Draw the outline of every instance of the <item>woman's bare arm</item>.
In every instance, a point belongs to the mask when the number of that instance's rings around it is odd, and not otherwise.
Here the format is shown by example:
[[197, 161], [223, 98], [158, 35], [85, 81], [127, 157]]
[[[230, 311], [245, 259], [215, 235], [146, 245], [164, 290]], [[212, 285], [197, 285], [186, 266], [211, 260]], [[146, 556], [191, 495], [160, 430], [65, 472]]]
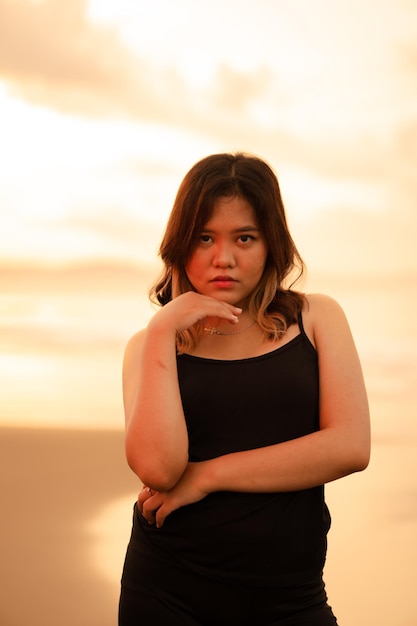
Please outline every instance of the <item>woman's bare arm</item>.
[[210, 491], [222, 490], [253, 491], [284, 491], [302, 489], [325, 483], [363, 469], [368, 465], [370, 452], [370, 426], [368, 402], [360, 361], [344, 312], [334, 300], [325, 296], [315, 295], [309, 297], [309, 310], [305, 314], [305, 329], [311, 334], [318, 353], [320, 389], [320, 430], [300, 438], [264, 448], [230, 454], [210, 461], [207, 466], [207, 480]]
[[145, 502], [145, 512], [153, 521], [153, 513], [158, 507], [157, 520], [159, 524], [174, 509], [202, 498], [209, 493], [224, 490], [250, 492], [280, 492], [305, 489], [329, 482], [349, 474], [365, 469], [369, 462], [370, 448], [370, 427], [367, 397], [360, 362], [346, 318], [340, 306], [333, 300], [324, 296], [309, 296], [309, 309], [303, 316], [305, 328], [317, 348], [320, 374], [320, 431], [290, 441], [261, 448], [229, 454], [200, 463], [190, 464], [176, 487], [169, 494], [157, 494]]
[[158, 490], [166, 490], [171, 488], [177, 483], [187, 466], [188, 460], [188, 436], [179, 389], [176, 356], [176, 332], [190, 327], [209, 316], [219, 317], [235, 323], [241, 310], [226, 303], [193, 292], [189, 292], [176, 298], [156, 313], [145, 330], [138, 333], [128, 343], [125, 352], [123, 367], [123, 392], [126, 427], [126, 453], [128, 462], [131, 468], [146, 485]]

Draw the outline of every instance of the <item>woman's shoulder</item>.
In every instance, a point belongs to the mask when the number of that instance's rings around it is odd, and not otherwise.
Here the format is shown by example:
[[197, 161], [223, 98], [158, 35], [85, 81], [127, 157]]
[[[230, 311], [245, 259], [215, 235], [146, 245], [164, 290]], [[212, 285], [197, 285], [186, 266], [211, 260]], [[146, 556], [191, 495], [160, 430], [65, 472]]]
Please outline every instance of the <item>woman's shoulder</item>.
[[332, 330], [336, 331], [347, 326], [347, 321], [343, 309], [337, 300], [326, 294], [316, 293], [305, 294], [305, 304], [302, 313], [303, 323], [305, 331], [315, 345], [317, 346], [318, 338], [324, 335], [331, 334]]
[[312, 312], [313, 314], [319, 312], [336, 310], [340, 311], [341, 307], [337, 300], [330, 296], [326, 294], [320, 293], [312, 293], [308, 294], [304, 294], [305, 304], [302, 314]]

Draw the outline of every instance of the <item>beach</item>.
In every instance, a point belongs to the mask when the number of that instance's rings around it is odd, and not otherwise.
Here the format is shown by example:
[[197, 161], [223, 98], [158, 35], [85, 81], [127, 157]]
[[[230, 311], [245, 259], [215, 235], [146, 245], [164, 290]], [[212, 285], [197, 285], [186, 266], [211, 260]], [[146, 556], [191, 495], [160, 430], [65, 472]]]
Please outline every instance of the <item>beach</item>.
[[[124, 461], [122, 431], [89, 431], [3, 428], [0, 432], [1, 490], [3, 496], [1, 546], [1, 586], [0, 623], [4, 626], [76, 626], [114, 626], [117, 621], [118, 580], [120, 576], [130, 523], [130, 513], [127, 508], [117, 527], [105, 528], [103, 537], [96, 522], [109, 503], [132, 495], [132, 507], [138, 482]], [[115, 551], [117, 562], [106, 563], [106, 544], [117, 544]]]
[[[1, 490], [3, 496], [1, 546], [1, 594], [0, 623], [5, 626], [103, 626], [116, 626], [120, 574], [130, 530], [131, 511], [139, 483], [125, 463], [122, 431], [2, 428], [0, 432]], [[415, 594], [415, 556], [417, 552], [417, 526], [415, 477], [417, 473], [416, 441], [381, 441], [374, 442], [372, 461], [367, 471], [327, 485], [327, 500], [333, 517], [325, 576], [329, 598], [341, 626], [416, 626], [417, 598]]]

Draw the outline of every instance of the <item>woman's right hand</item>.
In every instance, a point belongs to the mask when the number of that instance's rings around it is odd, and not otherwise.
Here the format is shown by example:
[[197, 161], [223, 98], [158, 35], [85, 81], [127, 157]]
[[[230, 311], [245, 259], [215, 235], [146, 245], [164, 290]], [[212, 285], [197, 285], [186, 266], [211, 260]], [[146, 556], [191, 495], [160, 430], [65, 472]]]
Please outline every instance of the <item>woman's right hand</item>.
[[187, 292], [175, 298], [159, 310], [150, 321], [146, 332], [135, 335], [129, 342], [125, 352], [123, 372], [123, 392], [126, 421], [126, 454], [129, 465], [144, 483], [159, 491], [167, 491], [175, 485], [183, 474], [188, 462], [188, 435], [178, 382], [176, 351], [176, 333], [210, 320], [227, 320], [232, 324], [238, 321], [241, 310], [228, 303], [194, 292]]
[[148, 328], [158, 327], [170, 328], [178, 332], [183, 331], [193, 326], [208, 323], [213, 326], [217, 324], [219, 319], [228, 321], [232, 324], [236, 324], [239, 320], [242, 309], [221, 300], [206, 296], [193, 291], [190, 291], [180, 295], [161, 308], [153, 317], [149, 323]]

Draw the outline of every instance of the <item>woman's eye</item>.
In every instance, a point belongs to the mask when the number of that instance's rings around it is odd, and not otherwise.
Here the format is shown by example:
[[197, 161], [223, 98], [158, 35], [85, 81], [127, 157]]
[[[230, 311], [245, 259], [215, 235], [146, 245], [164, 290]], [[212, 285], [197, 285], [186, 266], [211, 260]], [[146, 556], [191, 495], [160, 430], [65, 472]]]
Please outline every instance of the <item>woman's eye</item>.
[[241, 235], [239, 238], [239, 240], [243, 243], [247, 243], [253, 240], [254, 238], [253, 236], [249, 235]]
[[208, 235], [204, 235], [204, 234], [200, 236], [200, 239], [202, 243], [209, 243], [211, 241], [211, 237]]

